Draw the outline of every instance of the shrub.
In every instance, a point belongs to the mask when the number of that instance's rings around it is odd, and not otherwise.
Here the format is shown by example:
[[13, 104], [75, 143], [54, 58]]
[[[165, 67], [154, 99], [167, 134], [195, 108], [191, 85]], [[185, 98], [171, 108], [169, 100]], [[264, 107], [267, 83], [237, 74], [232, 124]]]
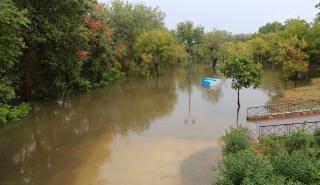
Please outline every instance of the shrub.
[[267, 178], [272, 175], [272, 165], [266, 160], [264, 158], [258, 157], [256, 155], [253, 151], [247, 150], [243, 150], [235, 153], [230, 153], [224, 156], [223, 160], [223, 164], [220, 167], [219, 182], [217, 183], [222, 185], [231, 184], [240, 184], [247, 178], [252, 178], [256, 177], [263, 178]]
[[299, 151], [295, 151], [290, 155], [288, 154], [276, 156], [273, 162], [273, 166], [274, 170], [275, 173], [297, 181], [299, 181], [305, 184], [308, 184], [320, 182], [320, 166], [318, 161], [314, 158], [310, 157], [308, 150], [297, 150]]
[[320, 128], [319, 128], [315, 130], [314, 137], [317, 144], [320, 145]]
[[227, 154], [230, 153], [235, 153], [239, 151], [246, 150], [250, 148], [250, 135], [248, 130], [243, 128], [239, 129], [235, 129], [230, 131], [230, 133], [226, 132], [226, 134], [224, 137], [225, 146], [223, 150], [223, 152]]
[[259, 176], [248, 177], [243, 180], [242, 185], [287, 185], [286, 179], [285, 177], [272, 175], [272, 176], [269, 177]]
[[266, 137], [261, 140], [260, 141], [260, 147], [262, 154], [267, 156], [268, 157], [272, 159], [275, 156], [280, 153], [284, 153], [283, 149], [284, 147], [282, 143], [279, 139], [271, 137]]
[[294, 151], [311, 147], [313, 144], [314, 146], [315, 141], [314, 137], [312, 135], [300, 130], [290, 135], [285, 138], [285, 143], [284, 143], [286, 148], [289, 153], [291, 153]]
[[13, 106], [5, 104], [0, 104], [0, 124], [6, 123], [8, 121], [16, 121], [21, 119], [27, 115], [31, 109], [29, 104], [25, 103], [21, 103], [21, 104], [17, 106]]

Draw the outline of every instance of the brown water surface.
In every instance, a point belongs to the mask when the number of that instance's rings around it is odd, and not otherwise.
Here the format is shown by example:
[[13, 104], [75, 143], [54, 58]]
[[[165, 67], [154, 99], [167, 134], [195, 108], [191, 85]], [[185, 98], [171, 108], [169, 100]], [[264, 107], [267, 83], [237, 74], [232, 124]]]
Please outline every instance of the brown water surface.
[[[220, 138], [229, 127], [236, 126], [236, 92], [230, 88], [230, 81], [225, 79], [217, 90], [206, 90], [201, 87], [200, 80], [206, 76], [219, 76], [219, 74], [212, 72], [211, 68], [204, 65], [193, 66], [191, 80], [188, 76], [188, 70], [184, 68], [169, 69], [156, 80], [137, 77], [132, 77], [99, 90], [73, 97], [65, 101], [54, 101], [34, 104], [32, 113], [24, 120], [17, 123], [13, 123], [0, 129], [0, 185], [132, 185], [202, 185], [209, 184], [215, 180], [215, 171], [219, 158], [221, 145]], [[269, 69], [264, 72], [263, 83], [261, 89], [246, 89], [241, 91], [241, 98], [242, 108], [240, 114], [240, 123], [246, 124], [245, 119], [246, 107], [264, 104], [284, 86], [277, 71]]]

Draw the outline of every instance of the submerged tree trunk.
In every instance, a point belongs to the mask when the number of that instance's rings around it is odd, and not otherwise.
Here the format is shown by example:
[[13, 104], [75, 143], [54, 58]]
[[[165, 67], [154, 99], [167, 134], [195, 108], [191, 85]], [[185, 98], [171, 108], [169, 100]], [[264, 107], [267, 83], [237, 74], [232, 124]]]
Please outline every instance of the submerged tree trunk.
[[240, 105], [240, 89], [238, 89], [237, 92], [238, 97], [237, 100], [238, 105], [237, 110], [237, 118], [236, 122], [237, 124], [237, 128], [239, 128], [239, 119]]
[[159, 75], [158, 67], [158, 63], [156, 61], [155, 66], [155, 70], [157, 79]]
[[238, 108], [240, 108], [240, 88], [239, 90], [238, 88], [237, 93], [238, 99], [237, 97]]
[[22, 87], [23, 91], [23, 95], [27, 98], [30, 98], [32, 95], [32, 86], [31, 69], [31, 63], [29, 59], [29, 52], [28, 48], [27, 48], [23, 50], [22, 63], [22, 80], [23, 84]]

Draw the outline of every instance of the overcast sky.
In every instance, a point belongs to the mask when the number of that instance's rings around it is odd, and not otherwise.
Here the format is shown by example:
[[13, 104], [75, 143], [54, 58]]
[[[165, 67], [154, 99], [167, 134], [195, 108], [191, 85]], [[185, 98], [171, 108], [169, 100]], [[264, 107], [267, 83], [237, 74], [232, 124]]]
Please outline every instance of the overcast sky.
[[[212, 28], [223, 29], [235, 33], [250, 33], [258, 31], [258, 28], [268, 22], [275, 21], [283, 22], [289, 18], [296, 18], [301, 17], [311, 23], [318, 11], [315, 6], [319, 0], [127, 0], [133, 3], [142, 2], [153, 7], [158, 6], [166, 13], [166, 24], [168, 28], [173, 29], [179, 21], [190, 20], [197, 24], [203, 25], [207, 31], [214, 29]], [[99, 0], [102, 2], [110, 2], [110, 0]]]

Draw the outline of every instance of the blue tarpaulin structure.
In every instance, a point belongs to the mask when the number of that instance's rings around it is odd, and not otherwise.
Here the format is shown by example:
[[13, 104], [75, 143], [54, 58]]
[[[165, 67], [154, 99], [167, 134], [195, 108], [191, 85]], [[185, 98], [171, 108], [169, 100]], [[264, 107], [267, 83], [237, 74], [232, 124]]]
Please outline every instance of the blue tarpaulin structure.
[[207, 77], [203, 79], [202, 82], [202, 87], [207, 88], [211, 88], [216, 86], [221, 83], [221, 79], [219, 78], [213, 78]]

